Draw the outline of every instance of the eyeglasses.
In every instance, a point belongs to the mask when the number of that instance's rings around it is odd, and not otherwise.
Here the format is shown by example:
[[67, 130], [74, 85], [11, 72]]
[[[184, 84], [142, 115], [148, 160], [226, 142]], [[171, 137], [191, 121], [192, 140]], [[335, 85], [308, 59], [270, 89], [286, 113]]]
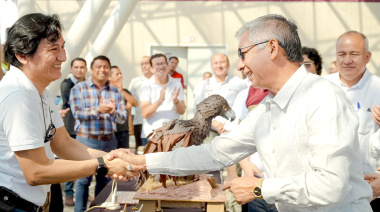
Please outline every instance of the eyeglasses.
[[249, 50], [245, 52], [243, 52], [240, 50], [245, 49], [250, 47], [254, 48], [252, 47], [265, 43], [269, 42], [269, 39], [268, 41], [264, 41], [264, 42], [257, 43], [242, 47], [238, 48], [238, 55], [240, 59], [244, 61], [245, 59], [245, 54], [249, 52]]
[[55, 126], [51, 121], [51, 123], [45, 133], [45, 136], [44, 143], [46, 143], [52, 140], [53, 139], [56, 132], [56, 130]]
[[[49, 106], [49, 111], [50, 119], [51, 122], [49, 126], [48, 127], [48, 128], [45, 133], [44, 142], [45, 143], [46, 143], [52, 140], [53, 139], [56, 132], [56, 128], [52, 121], [51, 112], [50, 108]], [[44, 111], [42, 97], [41, 98], [41, 105], [43, 114], [44, 126], [46, 126]]]
[[306, 69], [312, 68], [310, 67], [315, 63], [309, 62], [304, 62], [306, 63], [301, 62], [301, 65], [304, 65]]

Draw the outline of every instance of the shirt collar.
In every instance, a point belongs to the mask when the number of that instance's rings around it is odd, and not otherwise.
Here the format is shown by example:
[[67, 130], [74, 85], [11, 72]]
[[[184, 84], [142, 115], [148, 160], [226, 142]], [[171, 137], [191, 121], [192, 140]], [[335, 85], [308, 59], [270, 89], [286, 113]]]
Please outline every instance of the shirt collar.
[[[28, 90], [33, 92], [36, 96], [36, 97], [40, 97], [40, 95], [37, 89], [30, 79], [28, 78], [22, 70], [17, 67], [11, 65], [9, 71], [12, 71], [15, 76], [17, 77], [17, 81], [21, 83], [18, 84], [21, 85]], [[43, 97], [47, 95], [48, 95], [47, 88], [45, 88], [42, 95]]]
[[70, 73], [69, 77], [74, 84], [77, 84], [78, 82], [77, 78], [73, 76], [75, 75], [71, 74]]
[[[152, 75], [149, 79], [150, 82], [156, 84], [160, 84], [158, 83], [157, 83], [155, 79], [155, 75]], [[169, 75], [171, 74], [168, 74], [168, 82], [165, 84], [171, 83], [176, 81], [173, 79], [174, 78]]]
[[290, 100], [297, 88], [308, 74], [308, 73], [304, 66], [302, 65], [288, 80], [285, 84], [280, 90], [275, 97], [272, 92], [270, 92], [267, 99], [266, 98], [266, 102], [273, 103], [273, 102], [277, 104], [281, 109], [284, 109]]
[[[89, 86], [93, 87], [93, 86], [97, 87], [94, 83], [92, 79], [93, 78], [90, 78], [86, 81], [84, 82], [87, 82]], [[106, 84], [103, 88], [109, 89], [109, 81], [107, 80]]]
[[224, 84], [229, 82], [229, 80], [233, 78], [233, 76], [229, 74], [226, 76], [224, 82], [221, 83], [216, 80], [215, 74], [209, 79], [215, 83]]
[[[371, 74], [367, 68], [366, 69], [363, 75], [359, 81], [354, 85], [350, 87], [350, 89], [363, 87], [370, 78]], [[342, 86], [347, 87], [342, 81], [340, 77], [340, 74], [338, 74], [338, 79], [341, 85]]]

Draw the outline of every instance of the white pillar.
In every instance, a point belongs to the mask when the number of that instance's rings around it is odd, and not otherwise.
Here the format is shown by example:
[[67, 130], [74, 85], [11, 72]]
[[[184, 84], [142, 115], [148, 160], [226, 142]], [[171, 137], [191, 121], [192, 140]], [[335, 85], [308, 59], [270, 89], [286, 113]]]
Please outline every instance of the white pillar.
[[92, 46], [92, 48], [85, 58], [89, 63], [93, 58], [99, 55], [103, 55], [107, 54], [110, 48], [116, 39], [128, 18], [137, 4], [138, 0], [119, 0], [118, 4], [115, 7], [107, 21], [103, 27], [97, 38]]
[[19, 17], [21, 17], [27, 14], [32, 13], [36, 13], [37, 11], [35, 5], [36, 1], [34, 0], [17, 0], [17, 4], [18, 12]]
[[[50, 84], [49, 88], [54, 97], [60, 89], [60, 84], [66, 77], [69, 73], [70, 68], [70, 64], [73, 59], [79, 56], [92, 34], [94, 30], [94, 26], [96, 26], [110, 4], [111, 0], [87, 0], [83, 6], [66, 36], [64, 36], [66, 43], [65, 43], [67, 58], [66, 62], [62, 64], [62, 77], [54, 82]], [[86, 61], [89, 63], [90, 61]]]

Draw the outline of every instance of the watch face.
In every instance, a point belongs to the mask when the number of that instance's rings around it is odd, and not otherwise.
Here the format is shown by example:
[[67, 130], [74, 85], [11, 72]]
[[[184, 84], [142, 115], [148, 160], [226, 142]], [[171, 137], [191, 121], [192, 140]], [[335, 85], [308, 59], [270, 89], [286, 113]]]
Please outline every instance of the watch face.
[[98, 166], [97, 173], [97, 174], [101, 176], [105, 176], [108, 172], [108, 170], [106, 166], [104, 165], [102, 166]]
[[254, 195], [257, 197], [261, 197], [262, 196], [261, 192], [261, 188], [259, 187], [255, 187], [254, 191]]

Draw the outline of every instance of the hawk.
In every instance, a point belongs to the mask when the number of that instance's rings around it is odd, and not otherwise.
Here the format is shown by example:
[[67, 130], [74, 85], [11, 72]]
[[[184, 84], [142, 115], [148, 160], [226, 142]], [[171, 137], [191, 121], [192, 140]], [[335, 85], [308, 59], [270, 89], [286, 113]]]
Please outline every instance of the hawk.
[[[220, 95], [211, 95], [196, 106], [197, 110], [195, 116], [190, 120], [173, 120], [162, 127], [155, 130], [146, 137], [151, 138], [148, 143], [143, 154], [157, 152], [168, 152], [180, 147], [187, 147], [193, 145], [201, 145], [204, 139], [208, 136], [211, 129], [211, 123], [213, 118], [220, 116], [232, 121], [237, 117], [234, 112], [229, 106], [227, 101]], [[161, 182], [163, 187], [166, 187], [167, 175], [160, 175], [159, 181]], [[144, 172], [142, 179], [140, 177], [140, 185], [144, 182], [148, 174]], [[167, 176], [173, 179], [175, 184], [178, 179], [178, 177]]]

